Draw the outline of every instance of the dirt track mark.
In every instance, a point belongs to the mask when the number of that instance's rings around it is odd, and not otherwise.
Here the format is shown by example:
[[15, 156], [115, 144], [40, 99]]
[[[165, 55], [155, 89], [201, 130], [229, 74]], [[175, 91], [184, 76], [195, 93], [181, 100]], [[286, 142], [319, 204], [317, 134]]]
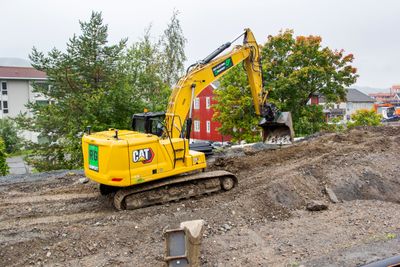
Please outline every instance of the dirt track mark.
[[43, 224], [52, 224], [56, 223], [65, 222], [72, 223], [70, 222], [76, 223], [83, 220], [86, 220], [98, 217], [102, 217], [103, 215], [107, 215], [107, 213], [76, 213], [74, 214], [54, 216], [49, 216], [33, 218], [15, 218], [7, 220], [0, 222], [0, 230], [4, 230], [17, 227], [22, 228], [29, 226]]
[[49, 195], [41, 195], [33, 196], [29, 194], [29, 196], [26, 196], [26, 194], [20, 195], [14, 195], [12, 199], [8, 198], [3, 202], [0, 204], [3, 205], [18, 204], [31, 203], [50, 202], [65, 201], [79, 199], [88, 199], [95, 198], [99, 197], [99, 193], [80, 193], [78, 194], [71, 194]]

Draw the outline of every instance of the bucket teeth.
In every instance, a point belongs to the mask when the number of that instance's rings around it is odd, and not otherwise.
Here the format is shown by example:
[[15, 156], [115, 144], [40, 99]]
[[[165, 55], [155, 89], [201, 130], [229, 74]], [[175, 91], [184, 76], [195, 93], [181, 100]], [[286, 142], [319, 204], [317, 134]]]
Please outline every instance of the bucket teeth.
[[294, 135], [292, 119], [290, 112], [282, 112], [272, 121], [267, 121], [264, 117], [258, 125], [263, 128], [263, 141], [268, 143], [281, 144], [288, 144], [293, 142]]

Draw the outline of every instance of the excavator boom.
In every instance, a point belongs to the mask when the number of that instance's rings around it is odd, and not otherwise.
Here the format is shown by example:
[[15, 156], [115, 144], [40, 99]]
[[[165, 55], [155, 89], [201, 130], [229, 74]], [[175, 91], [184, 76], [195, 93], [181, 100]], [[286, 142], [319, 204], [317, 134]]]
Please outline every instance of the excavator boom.
[[[181, 135], [186, 131], [186, 135], [189, 139], [191, 124], [191, 110], [193, 101], [207, 86], [227, 73], [233, 67], [243, 62], [247, 75], [256, 115], [259, 115], [262, 119], [259, 125], [263, 130], [264, 141], [279, 140], [285, 140], [292, 141], [294, 133], [290, 114], [282, 113], [271, 104], [267, 102], [267, 93], [263, 87], [261, 60], [259, 47], [250, 29], [245, 29], [243, 41], [243, 44], [235, 47], [229, 52], [221, 56], [219, 55], [231, 46], [231, 42], [225, 43], [204, 59], [196, 63], [189, 67], [186, 75], [180, 79], [174, 88], [170, 97], [166, 114], [166, 123], [169, 135], [173, 137]], [[182, 123], [188, 117], [186, 124], [187, 128], [182, 130]]]

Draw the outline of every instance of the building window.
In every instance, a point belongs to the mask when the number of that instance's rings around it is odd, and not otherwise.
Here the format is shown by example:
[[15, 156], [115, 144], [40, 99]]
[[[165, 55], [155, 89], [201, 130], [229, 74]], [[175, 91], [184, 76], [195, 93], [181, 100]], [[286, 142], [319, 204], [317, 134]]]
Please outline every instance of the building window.
[[194, 103], [194, 109], [198, 110], [199, 108], [200, 110], [200, 99], [199, 98], [195, 98]]
[[5, 114], [9, 113], [8, 110], [8, 102], [7, 101], [3, 101], [3, 113]]
[[1, 82], [1, 87], [2, 95], [7, 95], [7, 82]]
[[6, 114], [8, 113], [8, 102], [7, 101], [3, 101], [3, 113]]
[[194, 132], [200, 132], [200, 121], [196, 120], [194, 122]]
[[210, 102], [210, 97], [206, 97], [206, 109], [210, 109], [211, 103], [210, 105], [211, 100]]
[[210, 133], [211, 129], [211, 125], [210, 121], [206, 121], [206, 129], [207, 133]]

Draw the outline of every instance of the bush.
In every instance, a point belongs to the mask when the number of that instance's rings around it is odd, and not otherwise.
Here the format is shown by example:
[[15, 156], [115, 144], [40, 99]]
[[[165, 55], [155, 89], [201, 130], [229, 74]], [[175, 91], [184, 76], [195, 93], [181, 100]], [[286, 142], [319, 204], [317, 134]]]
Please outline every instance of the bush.
[[347, 126], [349, 127], [362, 126], [377, 126], [381, 125], [382, 115], [376, 113], [373, 109], [369, 110], [364, 109], [362, 110], [358, 110], [353, 114], [351, 116], [352, 122], [349, 122]]
[[18, 135], [18, 129], [15, 123], [11, 119], [7, 118], [5, 119], [0, 119], [0, 136], [2, 139], [4, 143], [5, 147], [5, 151], [8, 153], [13, 153], [18, 151], [22, 146], [22, 140]]
[[7, 155], [7, 153], [5, 151], [5, 144], [2, 138], [0, 138], [0, 175], [2, 175], [3, 176], [8, 174], [9, 172], [9, 168], [6, 161]]
[[323, 130], [329, 132], [334, 132], [338, 133], [342, 132], [346, 130], [346, 124], [343, 120], [343, 117], [341, 116], [338, 117], [330, 118], [329, 123], [327, 123], [323, 128]]
[[319, 105], [309, 105], [302, 107], [298, 113], [299, 115], [293, 118], [294, 130], [296, 136], [304, 136], [309, 135], [324, 129], [327, 124], [325, 120], [325, 116], [323, 112], [323, 107]]

